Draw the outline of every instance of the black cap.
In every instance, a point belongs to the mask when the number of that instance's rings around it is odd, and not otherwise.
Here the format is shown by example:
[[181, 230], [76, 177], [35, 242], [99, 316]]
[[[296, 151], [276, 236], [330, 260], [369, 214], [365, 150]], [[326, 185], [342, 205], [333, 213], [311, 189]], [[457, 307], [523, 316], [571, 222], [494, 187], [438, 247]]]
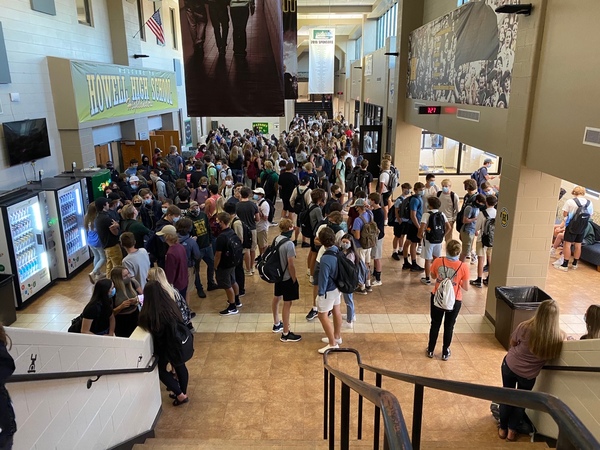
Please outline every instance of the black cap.
[[105, 205], [111, 202], [110, 201], [109, 199], [104, 197], [99, 197], [101, 198], [96, 199], [94, 203], [98, 211], [102, 211], [103, 210]]
[[115, 192], [112, 192], [108, 194], [108, 199], [111, 201], [118, 200], [122, 199], [121, 198], [119, 194]]

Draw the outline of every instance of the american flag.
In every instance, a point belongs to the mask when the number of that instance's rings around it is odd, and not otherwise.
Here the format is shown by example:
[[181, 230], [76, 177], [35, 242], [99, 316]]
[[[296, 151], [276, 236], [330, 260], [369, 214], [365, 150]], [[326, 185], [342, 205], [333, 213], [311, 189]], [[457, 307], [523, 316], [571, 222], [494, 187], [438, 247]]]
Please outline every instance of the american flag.
[[155, 35], [159, 42], [164, 45], [165, 43], [165, 38], [161, 19], [159, 9], [147, 20], [146, 24]]

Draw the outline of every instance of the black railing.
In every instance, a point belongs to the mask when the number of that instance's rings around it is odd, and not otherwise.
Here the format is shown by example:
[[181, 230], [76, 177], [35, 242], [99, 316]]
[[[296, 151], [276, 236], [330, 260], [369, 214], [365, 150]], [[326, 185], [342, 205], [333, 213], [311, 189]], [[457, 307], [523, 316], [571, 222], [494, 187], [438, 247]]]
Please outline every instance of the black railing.
[[[6, 383], [14, 383], [40, 381], [90, 377], [87, 381], [87, 388], [90, 389], [93, 383], [103, 376], [114, 375], [142, 373], [152, 372], [156, 368], [158, 360], [157, 356], [153, 356], [149, 363], [146, 367], [137, 368], [117, 369], [93, 370], [84, 371], [62, 372], [41, 373], [22, 375], [13, 375], [6, 380]], [[92, 377], [97, 377], [94, 379], [90, 378]]]
[[[394, 450], [413, 449], [399, 403], [395, 396], [389, 392], [373, 386], [331, 367], [328, 363], [328, 354], [334, 350], [327, 350], [324, 355], [324, 426], [323, 431], [324, 439], [329, 439], [329, 449], [333, 450], [335, 445], [335, 390], [336, 378], [341, 381], [341, 402], [340, 449], [345, 450], [350, 449], [350, 390], [355, 391], [359, 396], [359, 432], [358, 439], [362, 439], [362, 429], [360, 425], [362, 421], [362, 405], [363, 397], [373, 403], [377, 412], [377, 416], [383, 415], [384, 437], [384, 448]], [[361, 357], [355, 349], [338, 349], [334, 352], [346, 352], [353, 353], [359, 358]], [[377, 446], [379, 439], [379, 434], [377, 433]]]
[[[329, 353], [345, 352], [355, 354], [359, 371], [359, 380], [364, 381], [364, 371], [375, 373], [375, 384], [377, 388], [381, 388], [383, 375], [392, 379], [406, 382], [414, 385], [413, 419], [412, 434], [412, 448], [419, 450], [421, 445], [422, 418], [424, 393], [425, 387], [508, 405], [540, 411], [549, 414], [558, 426], [559, 432], [556, 448], [560, 450], [578, 449], [583, 450], [591, 450], [600, 448], [600, 443], [567, 405], [557, 398], [549, 394], [475, 384], [424, 377], [396, 372], [367, 365], [362, 363], [359, 352], [353, 349], [331, 349]], [[374, 450], [379, 448], [380, 411], [376, 407], [374, 421]], [[362, 439], [362, 403], [359, 398], [359, 410], [358, 439]]]
[[548, 365], [541, 368], [544, 370], [560, 371], [575, 372], [583, 372], [596, 373], [600, 372], [600, 367], [575, 366], [560, 366]]

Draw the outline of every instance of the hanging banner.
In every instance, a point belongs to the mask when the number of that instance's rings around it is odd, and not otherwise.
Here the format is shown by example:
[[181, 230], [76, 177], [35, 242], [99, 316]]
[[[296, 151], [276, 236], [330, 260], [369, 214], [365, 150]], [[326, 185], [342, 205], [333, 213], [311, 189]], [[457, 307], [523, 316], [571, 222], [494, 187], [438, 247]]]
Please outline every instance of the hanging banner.
[[188, 116], [194, 117], [245, 117], [284, 116], [283, 19], [282, 0], [220, 0], [216, 1], [192, 0], [179, 0], [181, 15], [181, 29]]
[[309, 36], [309, 80], [308, 88], [309, 94], [330, 94], [334, 92], [334, 72], [335, 50], [335, 28], [311, 28]]
[[282, 0], [283, 26], [284, 80], [284, 93], [285, 99], [298, 99], [298, 84], [297, 80], [298, 70], [297, 47], [297, 0]]

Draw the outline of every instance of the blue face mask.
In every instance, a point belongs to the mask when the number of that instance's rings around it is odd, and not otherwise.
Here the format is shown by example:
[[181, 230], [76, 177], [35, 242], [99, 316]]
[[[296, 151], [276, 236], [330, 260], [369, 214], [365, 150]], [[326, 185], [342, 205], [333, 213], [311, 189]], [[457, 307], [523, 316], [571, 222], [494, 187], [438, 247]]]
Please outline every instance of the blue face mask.
[[422, 197], [423, 195], [423, 191], [418, 191], [420, 192], [416, 192], [415, 195], [418, 197]]
[[109, 297], [114, 297], [116, 294], [116, 289], [114, 286], [109, 292]]
[[455, 256], [446, 256], [447, 259], [453, 261], [457, 261], [459, 259], [459, 255]]
[[451, 190], [447, 187], [442, 187], [442, 191], [445, 193], [449, 193], [450, 191]]
[[161, 209], [163, 214], [166, 214], [167, 210], [167, 208], [163, 208]]
[[254, 200], [258, 200], [259, 199], [258, 195], [254, 194], [253, 197]]
[[180, 217], [176, 216], [177, 217], [173, 217], [173, 223], [177, 223], [180, 219]]
[[435, 184], [435, 182], [434, 181], [430, 181], [429, 184], [429, 186], [434, 186]]
[[144, 203], [147, 205], [148, 205], [152, 204], [153, 200], [154, 199], [149, 198], [151, 199], [144, 199]]
[[218, 169], [219, 171], [222, 167], [222, 165], [218, 164], [216, 166], [217, 171]]

